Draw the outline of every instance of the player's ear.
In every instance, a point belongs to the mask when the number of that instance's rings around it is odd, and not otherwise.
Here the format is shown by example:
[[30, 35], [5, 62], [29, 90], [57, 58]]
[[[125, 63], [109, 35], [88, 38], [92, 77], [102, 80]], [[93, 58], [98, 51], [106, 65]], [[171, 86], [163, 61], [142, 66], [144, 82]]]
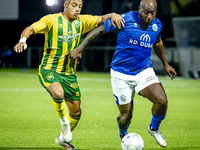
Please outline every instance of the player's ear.
[[66, 0], [63, 5], [64, 5], [64, 7], [65, 9], [67, 4], [66, 3]]
[[68, 2], [69, 1], [65, 0], [64, 5], [65, 9], [67, 9], [68, 3]]

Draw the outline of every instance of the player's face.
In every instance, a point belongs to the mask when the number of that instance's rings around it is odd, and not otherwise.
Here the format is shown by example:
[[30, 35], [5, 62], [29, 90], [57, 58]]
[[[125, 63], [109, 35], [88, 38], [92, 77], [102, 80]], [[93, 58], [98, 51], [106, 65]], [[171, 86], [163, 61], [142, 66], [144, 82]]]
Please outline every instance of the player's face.
[[82, 0], [69, 0], [65, 2], [64, 5], [67, 17], [70, 19], [76, 19], [80, 13], [82, 8]]
[[144, 5], [146, 4], [143, 5], [139, 8], [140, 18], [146, 25], [150, 25], [156, 16], [157, 9], [156, 6], [150, 3], [151, 4], [148, 4]]

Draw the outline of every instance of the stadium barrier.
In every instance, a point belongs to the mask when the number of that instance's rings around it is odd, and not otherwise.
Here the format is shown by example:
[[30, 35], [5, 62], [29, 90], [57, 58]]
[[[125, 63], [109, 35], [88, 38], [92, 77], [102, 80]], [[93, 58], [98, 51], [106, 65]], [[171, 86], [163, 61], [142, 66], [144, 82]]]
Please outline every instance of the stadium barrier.
[[[110, 51], [113, 51], [113, 54], [116, 48], [116, 46], [90, 46], [86, 48], [83, 56], [81, 60], [80, 66], [80, 70], [85, 71], [89, 71], [87, 63], [91, 64], [91, 65], [95, 63], [95, 59], [97, 59], [93, 56], [95, 55], [95, 50], [101, 51], [103, 52], [103, 56], [102, 60], [103, 70], [101, 71], [109, 71], [109, 68], [106, 66], [110, 65], [110, 64], [112, 57], [110, 53]], [[40, 64], [42, 59], [43, 47], [31, 46], [30, 45], [27, 49], [27, 63], [26, 61], [27, 68], [32, 68], [32, 59], [34, 59], [32, 55], [32, 53], [33, 51], [37, 51], [38, 62], [38, 66]], [[179, 60], [176, 47], [165, 47], [165, 52], [166, 58], [169, 63], [176, 63], [176, 65], [179, 61]], [[152, 50], [152, 55], [151, 59], [153, 66], [154, 69], [157, 75], [166, 75], [162, 64], [160, 60]]]

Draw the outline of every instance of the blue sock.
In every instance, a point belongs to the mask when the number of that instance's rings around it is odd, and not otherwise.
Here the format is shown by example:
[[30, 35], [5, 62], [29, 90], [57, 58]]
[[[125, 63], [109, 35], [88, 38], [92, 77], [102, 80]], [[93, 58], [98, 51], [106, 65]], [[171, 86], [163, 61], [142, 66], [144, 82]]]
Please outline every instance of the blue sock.
[[162, 121], [166, 116], [167, 115], [163, 116], [156, 116], [152, 115], [151, 127], [155, 130], [158, 130], [161, 122], [162, 122]]
[[118, 125], [119, 129], [120, 137], [124, 137], [128, 132], [127, 131], [129, 127], [129, 124], [128, 127], [124, 130], [122, 130]]

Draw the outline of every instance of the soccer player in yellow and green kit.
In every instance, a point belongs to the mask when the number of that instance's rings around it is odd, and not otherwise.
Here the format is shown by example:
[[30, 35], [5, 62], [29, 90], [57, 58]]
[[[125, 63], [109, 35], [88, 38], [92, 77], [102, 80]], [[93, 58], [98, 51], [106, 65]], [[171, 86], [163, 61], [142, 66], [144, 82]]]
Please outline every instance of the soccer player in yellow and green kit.
[[[38, 77], [39, 75], [39, 80], [42, 85], [50, 94], [52, 98], [52, 102], [60, 121], [62, 128], [61, 132], [55, 141], [58, 144], [69, 150], [76, 150], [70, 143], [72, 139], [71, 131], [75, 128], [81, 116], [81, 110], [80, 106], [81, 102], [81, 95], [75, 74], [76, 70], [77, 60], [72, 60], [69, 58], [65, 57], [65, 54], [69, 52], [75, 48], [80, 44], [82, 34], [92, 30], [99, 25], [103, 23], [106, 19], [111, 18], [113, 24], [119, 28], [124, 25], [124, 19], [119, 15], [114, 13], [101, 16], [83, 15], [79, 15], [81, 11], [82, 7], [82, 0], [66, 0], [64, 3], [64, 11], [61, 13], [47, 15], [42, 18], [38, 21], [34, 23], [30, 26], [24, 29], [21, 35], [19, 43], [15, 45], [14, 50], [19, 53], [27, 48], [26, 41], [32, 34], [45, 34], [45, 42], [43, 56], [41, 63], [38, 70], [39, 70]], [[70, 113], [66, 114], [66, 104]]]

